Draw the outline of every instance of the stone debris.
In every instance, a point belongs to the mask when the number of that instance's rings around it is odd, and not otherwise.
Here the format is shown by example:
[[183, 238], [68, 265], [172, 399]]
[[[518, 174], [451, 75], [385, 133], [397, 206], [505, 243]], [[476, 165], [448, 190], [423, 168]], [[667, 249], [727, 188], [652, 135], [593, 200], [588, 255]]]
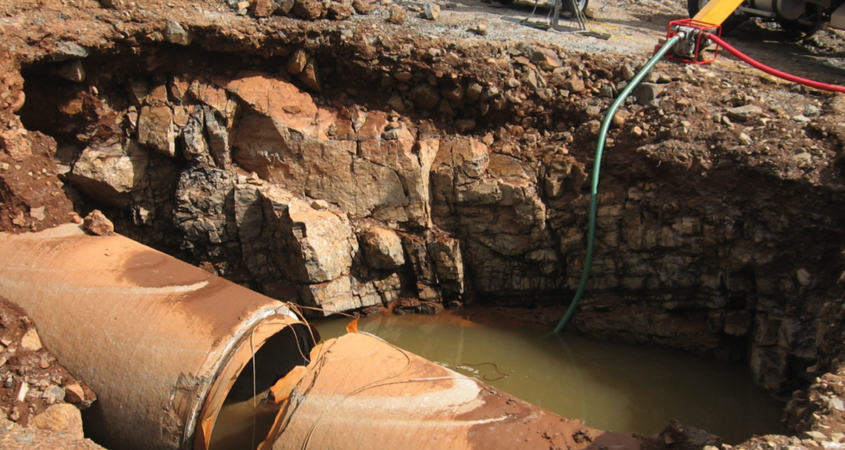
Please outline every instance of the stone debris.
[[362, 241], [367, 262], [372, 267], [378, 269], [396, 269], [405, 264], [405, 259], [402, 245], [400, 237], [394, 232], [390, 230], [381, 228], [372, 228], [363, 234]]
[[72, 82], [81, 83], [85, 80], [86, 76], [82, 61], [79, 59], [75, 59], [62, 65], [56, 72], [59, 76]]
[[436, 3], [426, 3], [424, 6], [424, 17], [429, 20], [437, 21], [440, 17], [441, 10], [440, 6]]
[[25, 130], [15, 129], [13, 130], [7, 130], [1, 133], [0, 134], [0, 148], [13, 159], [17, 161], [21, 161], [31, 156], [32, 152], [31, 149], [32, 145], [29, 139], [27, 139]]
[[164, 36], [167, 41], [171, 43], [185, 46], [190, 45], [193, 39], [192, 35], [184, 29], [180, 23], [169, 20], [166, 23], [164, 31]]
[[85, 217], [83, 224], [84, 229], [89, 233], [99, 236], [108, 236], [114, 234], [114, 225], [100, 210], [94, 210]]
[[27, 330], [21, 338], [21, 349], [32, 352], [40, 350], [42, 348], [42, 344], [39, 336], [35, 328]]
[[388, 10], [389, 14], [387, 20], [388, 22], [393, 24], [400, 25], [404, 24], [407, 19], [407, 13], [402, 7], [396, 6], [391, 6]]
[[74, 42], [66, 41], [61, 41], [55, 45], [55, 47], [51, 53], [51, 61], [62, 61], [79, 58], [86, 58], [89, 54], [89, 50], [86, 48]]
[[0, 448], [7, 450], [29, 450], [41, 448], [55, 450], [105, 450], [90, 440], [82, 438], [82, 424], [81, 417], [77, 420], [68, 420], [64, 431], [56, 431], [34, 427], [25, 428], [4, 417], [0, 416]]
[[476, 24], [467, 29], [467, 31], [483, 36], [487, 35], [488, 30], [488, 26], [485, 24]]
[[25, 427], [29, 425], [41, 429], [52, 430], [62, 434], [63, 440], [72, 436], [76, 439], [82, 439], [80, 408], [87, 408], [96, 400], [96, 396], [89, 388], [59, 365], [55, 357], [43, 348], [33, 323], [19, 308], [0, 297], [0, 381], [0, 435], [0, 448], [17, 448], [7, 446], [6, 435], [13, 429], [11, 421]]

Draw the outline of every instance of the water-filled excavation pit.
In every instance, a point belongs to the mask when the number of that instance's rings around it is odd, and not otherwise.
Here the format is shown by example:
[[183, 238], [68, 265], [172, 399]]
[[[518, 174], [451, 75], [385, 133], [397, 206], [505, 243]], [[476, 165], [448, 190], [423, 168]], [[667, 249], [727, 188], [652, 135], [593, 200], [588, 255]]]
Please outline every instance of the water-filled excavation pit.
[[[472, 322], [462, 317], [464, 313], [447, 312], [436, 316], [401, 316], [379, 315], [360, 320], [358, 329], [381, 337], [391, 343], [465, 375], [478, 378], [497, 388], [563, 416], [583, 419], [586, 425], [603, 430], [628, 431], [650, 436], [659, 433], [673, 420], [704, 429], [719, 436], [728, 444], [738, 444], [753, 435], [774, 434], [782, 431], [781, 419], [784, 403], [773, 398], [754, 383], [746, 366], [698, 358], [676, 351], [595, 341], [573, 333], [545, 337], [537, 327]], [[343, 334], [349, 319], [332, 319], [313, 323], [325, 339]]]
[[[181, 377], [164, 395], [172, 410], [150, 405], [137, 414], [138, 429], [163, 430], [161, 448], [202, 448], [210, 435], [212, 448], [256, 448], [272, 430], [264, 449], [300, 445], [327, 448], [415, 429], [463, 448], [492, 448], [500, 435], [489, 427], [509, 414], [526, 420], [507, 424], [513, 435], [552, 440], [564, 435], [570, 448], [613, 446], [555, 414], [585, 421], [585, 427], [626, 433], [625, 444], [664, 432], [656, 441], [667, 448], [719, 442], [682, 429], [700, 428], [733, 445], [760, 434], [796, 434], [770, 438], [779, 445], [809, 445], [800, 439], [838, 442], [840, 429], [828, 415], [840, 405], [826, 389], [836, 384], [841, 355], [842, 191], [843, 97], [767, 84], [746, 73], [660, 64], [612, 121], [598, 196], [595, 256], [584, 296], [564, 334], [544, 337], [570, 304], [584, 269], [590, 196], [588, 186], [602, 113], [643, 61], [615, 54], [581, 54], [539, 43], [436, 38], [374, 22], [309, 22], [280, 18], [218, 26], [185, 17], [181, 32], [166, 22], [126, 28], [113, 40], [50, 47], [44, 54], [20, 55], [6, 90], [26, 101], [3, 110], [2, 231], [38, 231], [99, 209], [122, 235], [261, 294], [256, 302], [290, 302], [291, 328], [257, 354], [253, 386], [251, 328], [241, 325], [251, 314], [233, 313], [234, 344], [219, 349], [225, 357], [196, 379]], [[359, 333], [315, 347], [295, 311], [303, 311], [325, 338], [339, 335], [350, 319], [321, 319], [334, 313], [370, 313], [386, 307], [394, 312], [363, 317], [357, 327], [385, 341]], [[181, 291], [179, 319], [193, 332], [202, 302]], [[135, 267], [158, 270], [154, 264], [110, 266], [104, 258], [105, 279], [125, 287], [119, 270]], [[89, 416], [108, 411], [112, 387], [105, 386]], [[417, 416], [416, 402], [436, 413], [430, 423]], [[188, 390], [199, 396], [198, 404], [179, 403]], [[363, 356], [370, 350], [381, 358], [369, 366]], [[217, 423], [203, 408], [221, 409]], [[792, 394], [785, 425], [779, 418]], [[502, 305], [511, 313], [487, 314]]]

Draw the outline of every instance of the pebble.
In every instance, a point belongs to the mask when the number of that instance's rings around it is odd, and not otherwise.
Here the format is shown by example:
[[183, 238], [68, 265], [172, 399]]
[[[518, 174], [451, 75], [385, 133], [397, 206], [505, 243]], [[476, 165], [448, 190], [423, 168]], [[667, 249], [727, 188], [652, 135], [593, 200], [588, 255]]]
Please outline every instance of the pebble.
[[85, 396], [83, 388], [77, 383], [72, 384], [68, 385], [64, 387], [65, 395], [65, 400], [70, 403], [74, 403], [74, 404], [83, 402], [85, 400]]
[[742, 145], [751, 145], [753, 142], [752, 138], [747, 134], [743, 132], [739, 134], [739, 140]]
[[728, 108], [726, 111], [727, 115], [732, 119], [739, 122], [745, 122], [758, 116], [763, 112], [762, 108], [758, 106], [749, 104], [744, 106], [732, 108]]
[[61, 387], [53, 385], [55, 386], [51, 386], [44, 391], [42, 398], [46, 400], [50, 404], [54, 404], [58, 402], [63, 401], [65, 397], [65, 391]]
[[642, 83], [634, 89], [633, 94], [636, 98], [639, 105], [645, 106], [651, 104], [657, 97], [660, 93], [661, 88], [658, 84], [654, 83]]
[[35, 351], [40, 350], [43, 346], [37, 332], [35, 328], [31, 328], [21, 337], [21, 348], [25, 350], [31, 351]]
[[488, 34], [488, 26], [485, 24], [477, 24], [477, 25], [470, 27], [467, 31], [483, 36]]
[[424, 7], [424, 14], [426, 19], [435, 21], [439, 19], [441, 11], [439, 5], [435, 3], [427, 3]]
[[[826, 435], [820, 432], [816, 431], [806, 431], [801, 435], [805, 440], [810, 439], [816, 442], [824, 442], [829, 440]], [[806, 441], [801, 441], [804, 442]]]
[[30, 209], [30, 217], [38, 221], [44, 221], [46, 218], [45, 209], [44, 205], [40, 207]]
[[634, 68], [629, 64], [624, 64], [621, 70], [621, 77], [622, 77], [624, 81], [628, 82], [632, 80], [636, 75], [636, 72]]
[[83, 439], [82, 419], [80, 411], [75, 406], [65, 403], [61, 403], [49, 407], [42, 413], [33, 418], [34, 426], [39, 429], [55, 431], [77, 439]]

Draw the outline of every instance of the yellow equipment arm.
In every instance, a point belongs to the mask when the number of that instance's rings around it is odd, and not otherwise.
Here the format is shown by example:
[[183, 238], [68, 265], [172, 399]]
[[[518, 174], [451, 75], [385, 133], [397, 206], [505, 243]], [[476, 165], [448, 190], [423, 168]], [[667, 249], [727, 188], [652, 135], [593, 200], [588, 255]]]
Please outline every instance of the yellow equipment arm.
[[744, 0], [710, 0], [693, 18], [693, 20], [715, 25], [720, 25], [741, 6]]

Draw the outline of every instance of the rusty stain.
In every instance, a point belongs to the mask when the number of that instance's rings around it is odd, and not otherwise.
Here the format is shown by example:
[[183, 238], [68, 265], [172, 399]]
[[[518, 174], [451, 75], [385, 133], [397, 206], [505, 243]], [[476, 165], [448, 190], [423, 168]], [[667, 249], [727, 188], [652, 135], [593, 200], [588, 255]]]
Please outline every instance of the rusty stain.
[[[280, 411], [272, 430], [260, 450], [343, 448], [398, 448], [409, 450], [438, 448], [461, 449], [544, 449], [556, 448], [583, 449], [590, 443], [577, 444], [571, 436], [584, 428], [580, 421], [566, 419], [495, 390], [481, 381], [463, 376], [365, 333], [351, 333], [318, 345], [312, 352], [312, 361]], [[639, 440], [631, 439], [638, 445], [619, 449], [639, 449]]]
[[[86, 421], [98, 442], [113, 448], [162, 449], [191, 448], [200, 415], [213, 425], [215, 414], [204, 406], [207, 400], [221, 402], [243, 364], [243, 349], [249, 335], [254, 336], [254, 348], [258, 348], [271, 336], [298, 321], [288, 316], [290, 310], [282, 303], [212, 275], [121, 236], [97, 237], [85, 235], [77, 225], [69, 224], [38, 233], [14, 235], [0, 234], [0, 294], [24, 308], [38, 325], [43, 343], [75, 374], [97, 391], [99, 399], [86, 413]], [[225, 381], [217, 374], [227, 372]]]

